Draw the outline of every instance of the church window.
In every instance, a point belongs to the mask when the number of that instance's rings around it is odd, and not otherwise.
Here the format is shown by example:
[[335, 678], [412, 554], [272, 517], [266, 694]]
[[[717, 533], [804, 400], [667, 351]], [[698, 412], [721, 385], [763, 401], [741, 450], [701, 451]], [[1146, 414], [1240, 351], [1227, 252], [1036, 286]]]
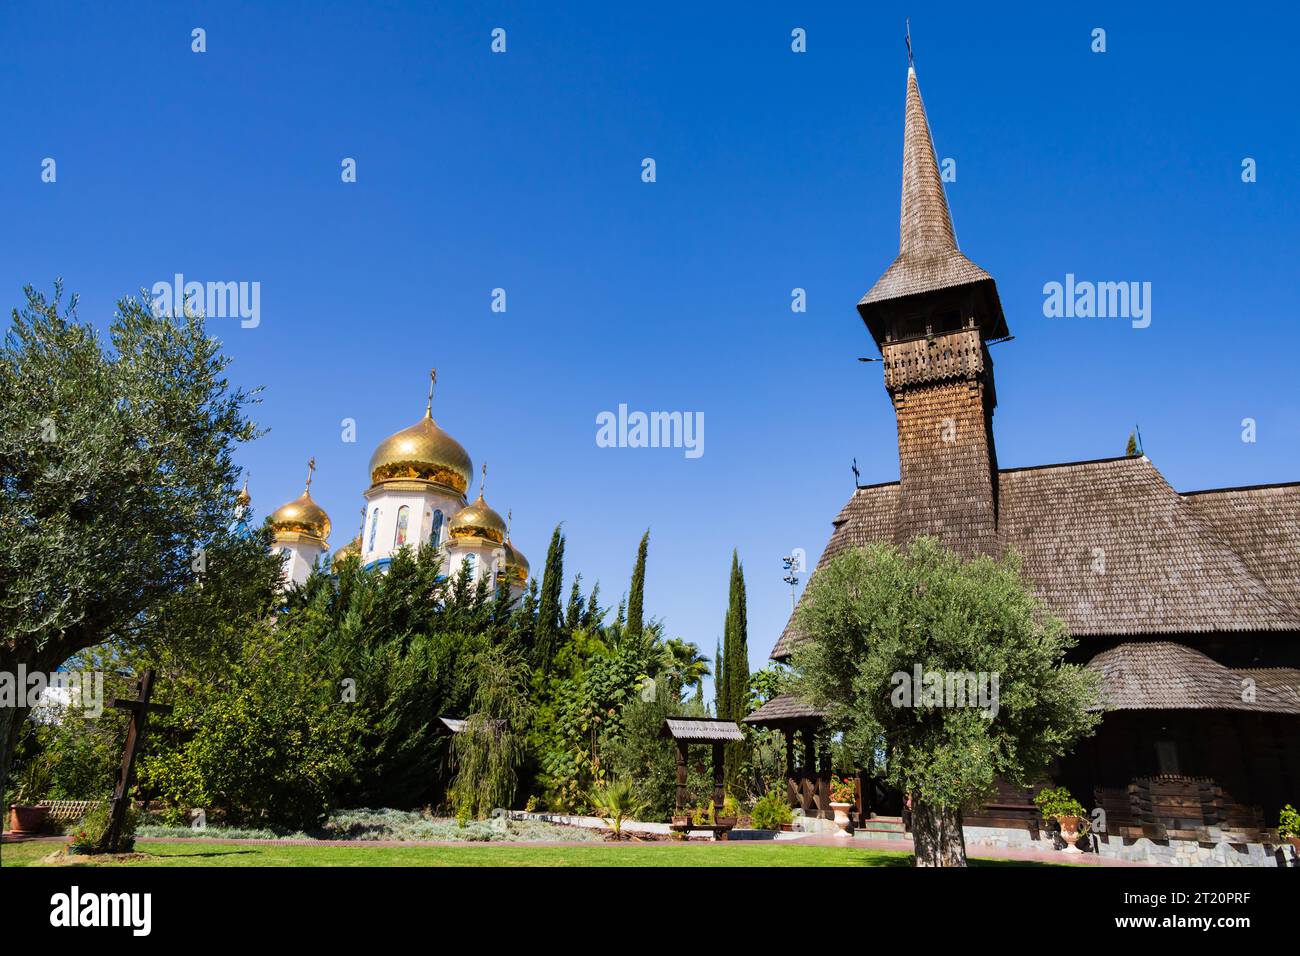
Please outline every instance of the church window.
[[372, 513], [368, 550], [373, 551], [375, 547], [380, 509], [377, 506]]
[[410, 510], [409, 506], [403, 505], [398, 509], [397, 516], [397, 524], [394, 543], [394, 548], [399, 548], [406, 545]]
[[466, 558], [471, 576], [475, 574], [477, 570], [478, 555], [474, 553], [469, 553]]
[[431, 544], [434, 548], [440, 547], [444, 517], [442, 510], [436, 510], [433, 515], [432, 523]]

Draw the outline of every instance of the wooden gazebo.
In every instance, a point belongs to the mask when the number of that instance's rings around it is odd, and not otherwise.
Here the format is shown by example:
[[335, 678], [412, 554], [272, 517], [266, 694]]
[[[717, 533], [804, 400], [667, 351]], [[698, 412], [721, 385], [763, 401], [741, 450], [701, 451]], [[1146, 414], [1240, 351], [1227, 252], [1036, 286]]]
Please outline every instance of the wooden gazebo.
[[[787, 798], [791, 807], [802, 809], [805, 814], [830, 819], [833, 815], [830, 806], [831, 757], [825, 746], [818, 752], [815, 738], [825, 722], [824, 715], [790, 693], [774, 697], [742, 720], [749, 725], [779, 731], [784, 734], [786, 746], [786, 766]], [[803, 745], [803, 764], [796, 767], [796, 735], [801, 736]], [[860, 809], [864, 802], [860, 797], [858, 803]]]
[[659, 737], [674, 740], [676, 752], [676, 790], [675, 805], [678, 815], [685, 811], [688, 797], [687, 784], [688, 750], [692, 744], [711, 745], [714, 787], [713, 800], [715, 825], [711, 826], [675, 825], [673, 830], [683, 832], [690, 829], [712, 829], [718, 838], [725, 839], [732, 825], [723, 825], [718, 822], [722, 819], [725, 794], [723, 774], [724, 762], [724, 744], [731, 742], [738, 742], [744, 740], [742, 730], [734, 721], [712, 718], [669, 718], [664, 721]]

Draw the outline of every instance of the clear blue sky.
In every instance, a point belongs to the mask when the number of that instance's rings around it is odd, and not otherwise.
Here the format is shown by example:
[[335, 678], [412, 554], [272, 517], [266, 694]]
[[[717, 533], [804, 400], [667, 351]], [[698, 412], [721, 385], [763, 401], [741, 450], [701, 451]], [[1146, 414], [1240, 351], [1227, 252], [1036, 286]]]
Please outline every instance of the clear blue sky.
[[[1154, 461], [1178, 490], [1300, 479], [1300, 392], [1296, 383], [1297, 125], [1293, 85], [1295, 14], [1265, 7], [1144, 11], [1128, 4], [991, 13], [987, 5], [625, 4], [273, 4], [222, 3], [6, 4], [0, 12], [0, 210], [0, 285], [9, 308], [27, 281], [47, 287], [57, 274], [82, 295], [82, 317], [104, 323], [116, 298], [182, 271], [189, 279], [261, 282], [261, 326], [214, 319], [243, 385], [268, 384], [257, 418], [271, 431], [242, 455], [260, 514], [299, 493], [308, 456], [320, 462], [314, 493], [335, 520], [334, 546], [352, 537], [373, 445], [422, 414], [428, 366], [440, 368], [436, 418], [490, 469], [489, 500], [515, 513], [514, 537], [539, 571], [551, 527], [565, 522], [568, 564], [617, 602], [643, 528], [653, 530], [646, 605], [669, 629], [712, 652], [724, 615], [730, 548], [738, 547], [748, 571], [752, 665], [761, 665], [790, 608], [779, 559], [795, 546], [815, 560], [851, 487], [854, 456], [865, 484], [897, 478], [895, 425], [878, 366], [855, 361], [876, 352], [853, 307], [896, 254], [906, 60], [901, 27], [910, 13], [919, 75], [940, 156], [958, 160], [949, 197], [963, 250], [996, 277], [1015, 342], [997, 348], [996, 442], [1002, 467], [1120, 455], [1135, 420]], [[1152, 326], [1138, 331], [1119, 319], [1044, 319], [1042, 285], [1070, 272], [1082, 279], [1151, 281]], [[595, 415], [618, 407], [705, 412], [705, 454], [596, 447]], [[356, 157], [359, 182], [340, 183], [341, 158]], [[507, 29], [507, 54], [489, 52], [492, 28]], [[1090, 53], [1091, 28], [1107, 29], [1107, 53]], [[206, 28], [208, 53], [190, 52], [191, 28]], [[793, 287], [807, 288], [808, 313], [790, 312]], [[508, 313], [489, 311], [492, 288], [507, 289]], [[1240, 441], [1242, 418], [1258, 419], [1258, 443]], [[790, 52], [792, 28], [807, 29], [808, 53]], [[1258, 183], [1241, 182], [1242, 158], [1258, 160]], [[57, 183], [40, 182], [42, 158], [57, 159]], [[342, 418], [357, 419], [357, 443], [340, 441]], [[645, 156], [657, 160], [657, 183], [640, 182]]]

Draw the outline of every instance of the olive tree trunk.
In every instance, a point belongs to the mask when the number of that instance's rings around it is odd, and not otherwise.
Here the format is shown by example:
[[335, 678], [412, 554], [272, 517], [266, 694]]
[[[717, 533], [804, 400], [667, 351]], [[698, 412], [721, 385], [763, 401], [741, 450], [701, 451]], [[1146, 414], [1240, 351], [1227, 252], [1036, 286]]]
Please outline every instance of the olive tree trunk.
[[912, 826], [917, 867], [965, 867], [967, 863], [960, 808], [935, 806], [913, 799]]

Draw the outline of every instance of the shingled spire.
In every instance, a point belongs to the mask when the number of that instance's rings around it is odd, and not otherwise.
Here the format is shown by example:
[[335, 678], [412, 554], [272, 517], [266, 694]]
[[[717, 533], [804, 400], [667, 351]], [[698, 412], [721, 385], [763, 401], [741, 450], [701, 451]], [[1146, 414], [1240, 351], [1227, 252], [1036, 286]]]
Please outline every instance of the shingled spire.
[[992, 277], [959, 252], [915, 71], [908, 67], [899, 255], [857, 307], [882, 352], [885, 384], [893, 402], [898, 420], [900, 483], [894, 529], [895, 543], [902, 545], [918, 535], [929, 535], [965, 555], [997, 551], [997, 463], [991, 423], [996, 400], [988, 341], [1009, 334]]
[[[940, 332], [978, 325], [988, 339], [1008, 334], [993, 278], [959, 251], [915, 69], [909, 66], [907, 83], [899, 256], [859, 303], [859, 312], [878, 343], [930, 332]], [[940, 300], [917, 301], [916, 297], [942, 290], [961, 291], [964, 295], [946, 295]]]

